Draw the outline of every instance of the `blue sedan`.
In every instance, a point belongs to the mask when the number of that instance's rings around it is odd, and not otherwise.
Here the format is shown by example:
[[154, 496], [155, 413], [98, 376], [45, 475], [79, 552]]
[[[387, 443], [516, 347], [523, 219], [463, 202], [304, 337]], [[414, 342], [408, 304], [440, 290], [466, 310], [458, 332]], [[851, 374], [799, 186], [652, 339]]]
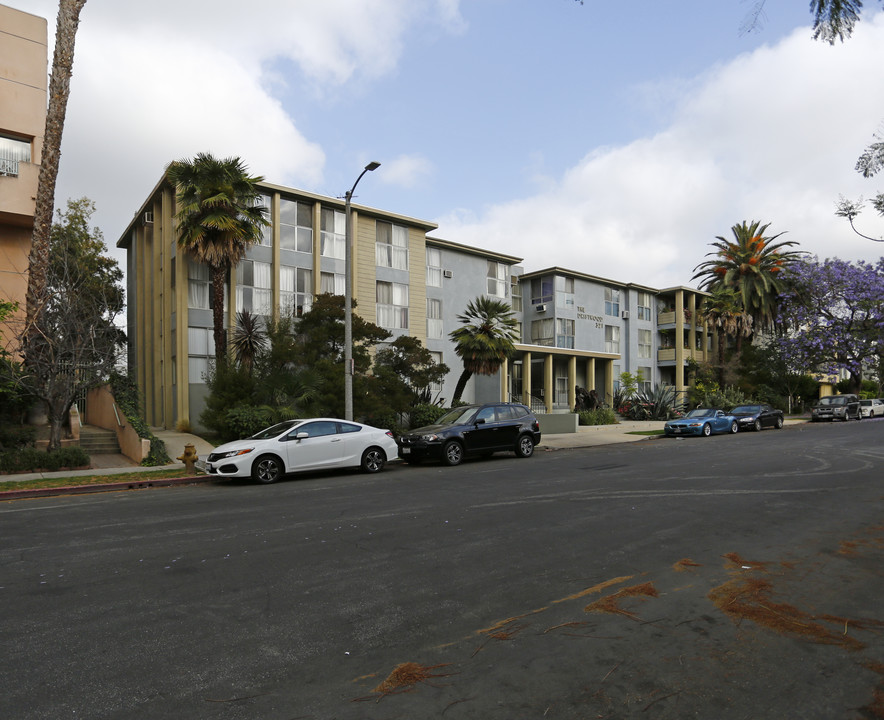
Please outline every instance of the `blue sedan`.
[[667, 422], [664, 427], [664, 434], [669, 437], [688, 435], [705, 436], [722, 433], [737, 433], [739, 428], [737, 420], [734, 416], [719, 409], [708, 409], [698, 408], [688, 412], [685, 417]]

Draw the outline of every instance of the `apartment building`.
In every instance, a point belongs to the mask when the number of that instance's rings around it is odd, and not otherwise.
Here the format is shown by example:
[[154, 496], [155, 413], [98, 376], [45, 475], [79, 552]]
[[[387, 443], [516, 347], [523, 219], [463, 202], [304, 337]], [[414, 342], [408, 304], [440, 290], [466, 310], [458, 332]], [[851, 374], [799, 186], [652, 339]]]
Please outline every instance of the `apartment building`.
[[[451, 371], [434, 393], [441, 401], [449, 403], [463, 366], [449, 337], [469, 301], [483, 294], [509, 302], [522, 325], [515, 355], [494, 377], [473, 376], [462, 398], [467, 401], [509, 400], [525, 402], [540, 412], [562, 412], [574, 408], [576, 388], [595, 389], [601, 399], [611, 402], [621, 372], [641, 373], [646, 384], [666, 383], [686, 390], [685, 366], [689, 358], [707, 359], [712, 338], [696, 313], [704, 293], [688, 288], [658, 289], [615, 281], [557, 267], [525, 274], [519, 257], [459, 244], [427, 234], [439, 229], [433, 222], [354, 204], [352, 285], [357, 314], [391, 332], [391, 340], [404, 334], [416, 337]], [[209, 271], [178, 248], [174, 189], [164, 178], [156, 185], [116, 244], [127, 251], [129, 367], [145, 394], [147, 422], [168, 428], [185, 419], [195, 428], [208, 391], [203, 378], [214, 358]], [[345, 293], [345, 201], [264, 182], [260, 185], [269, 223], [261, 243], [252, 246], [229, 278], [225, 306], [228, 327], [233, 327], [236, 313], [243, 310], [273, 318], [308, 311], [316, 293]]]
[[[40, 160], [47, 107], [48, 64], [47, 21], [42, 18], [0, 4], [0, 299], [20, 303], [19, 317], [24, 317], [28, 274], [28, 262], [33, 228]], [[15, 329], [0, 327], [4, 343], [8, 343]]]

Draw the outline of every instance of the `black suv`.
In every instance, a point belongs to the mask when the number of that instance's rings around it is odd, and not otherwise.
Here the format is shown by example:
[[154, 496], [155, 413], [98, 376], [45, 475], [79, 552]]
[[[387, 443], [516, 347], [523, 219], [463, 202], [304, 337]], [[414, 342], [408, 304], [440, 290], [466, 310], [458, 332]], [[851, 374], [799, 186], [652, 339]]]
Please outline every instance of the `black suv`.
[[811, 422], [839, 419], [845, 421], [853, 418], [857, 420], [862, 420], [861, 406], [858, 396], [851, 394], [821, 397], [812, 407]]
[[400, 436], [398, 442], [400, 457], [410, 463], [416, 463], [425, 458], [438, 459], [450, 466], [458, 465], [468, 453], [489, 456], [497, 451], [514, 451], [518, 457], [526, 458], [531, 456], [541, 437], [539, 421], [525, 405], [500, 402], [457, 407], [444, 414], [435, 424], [409, 431]]

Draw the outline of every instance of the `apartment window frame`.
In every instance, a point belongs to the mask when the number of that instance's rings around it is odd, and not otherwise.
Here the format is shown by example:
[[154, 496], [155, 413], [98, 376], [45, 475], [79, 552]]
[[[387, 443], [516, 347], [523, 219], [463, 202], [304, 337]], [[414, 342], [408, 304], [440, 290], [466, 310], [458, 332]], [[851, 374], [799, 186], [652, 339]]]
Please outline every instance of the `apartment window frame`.
[[214, 331], [212, 327], [204, 327], [188, 326], [188, 372], [190, 384], [205, 384], [205, 377], [210, 371], [210, 363], [215, 359]]
[[384, 281], [376, 281], [376, 322], [380, 327], [390, 330], [407, 330], [409, 326], [409, 288], [407, 284]]
[[426, 331], [428, 339], [443, 339], [444, 334], [443, 317], [443, 300], [434, 298], [427, 298], [427, 327]]
[[554, 318], [541, 318], [531, 321], [531, 343], [535, 345], [544, 346], [555, 347], [555, 332], [556, 326], [554, 322]]
[[637, 317], [639, 320], [650, 321], [652, 320], [652, 295], [648, 292], [638, 292], [637, 299]]
[[280, 313], [285, 316], [300, 317], [311, 309], [313, 300], [312, 287], [313, 274], [312, 269], [290, 266], [283, 266], [280, 270]]
[[345, 295], [346, 275], [342, 273], [335, 273], [322, 271], [320, 274], [320, 294]]
[[621, 328], [616, 325], [605, 325], [605, 352], [612, 354], [620, 354]]
[[403, 270], [408, 270], [408, 227], [384, 221], [376, 221], [376, 266]]
[[649, 329], [639, 329], [637, 332], [638, 352], [637, 359], [651, 359], [652, 355], [652, 331]]
[[10, 176], [17, 177], [19, 173], [19, 167], [21, 163], [32, 163], [32, 149], [33, 139], [6, 133], [0, 133], [0, 176]]
[[442, 254], [440, 249], [427, 247], [426, 252], [427, 272], [426, 283], [428, 287], [442, 287], [443, 274], [442, 261]]
[[557, 275], [555, 278], [555, 289], [556, 307], [566, 308], [572, 308], [575, 306], [574, 283], [574, 278]]
[[290, 198], [280, 198], [279, 225], [280, 249], [311, 254], [313, 253], [313, 205]]
[[620, 310], [621, 292], [618, 288], [606, 287], [605, 290], [605, 315], [615, 317], [620, 317]]
[[554, 283], [553, 276], [544, 276], [542, 277], [536, 277], [531, 279], [531, 305], [537, 305], [552, 302], [554, 295]]
[[555, 318], [556, 330], [556, 347], [570, 349], [574, 349], [575, 345], [575, 320], [570, 318]]
[[506, 298], [508, 275], [508, 267], [503, 263], [491, 260], [487, 262], [486, 279], [486, 294], [492, 297]]
[[344, 260], [346, 256], [346, 213], [334, 208], [322, 207], [320, 215], [320, 256]]

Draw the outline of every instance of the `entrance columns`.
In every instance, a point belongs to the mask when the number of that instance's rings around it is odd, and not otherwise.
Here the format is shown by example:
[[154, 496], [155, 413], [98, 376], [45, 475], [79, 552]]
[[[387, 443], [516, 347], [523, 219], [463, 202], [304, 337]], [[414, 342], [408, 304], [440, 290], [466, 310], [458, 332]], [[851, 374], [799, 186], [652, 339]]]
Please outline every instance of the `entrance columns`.
[[509, 392], [509, 364], [508, 359], [504, 359], [501, 364], [499, 373], [500, 381], [500, 385], [499, 392], [501, 401], [506, 402], [509, 400], [508, 394]]
[[567, 392], [569, 411], [574, 409], [576, 405], [576, 371], [577, 367], [576, 356], [572, 356], [569, 358], [568, 369], [568, 392]]
[[553, 358], [552, 354], [547, 354], [544, 359], [544, 402], [547, 414], [552, 414], [555, 389], [553, 381]]
[[522, 358], [522, 381], [523, 403], [531, 409], [531, 368], [532, 356], [531, 352], [524, 352]]

